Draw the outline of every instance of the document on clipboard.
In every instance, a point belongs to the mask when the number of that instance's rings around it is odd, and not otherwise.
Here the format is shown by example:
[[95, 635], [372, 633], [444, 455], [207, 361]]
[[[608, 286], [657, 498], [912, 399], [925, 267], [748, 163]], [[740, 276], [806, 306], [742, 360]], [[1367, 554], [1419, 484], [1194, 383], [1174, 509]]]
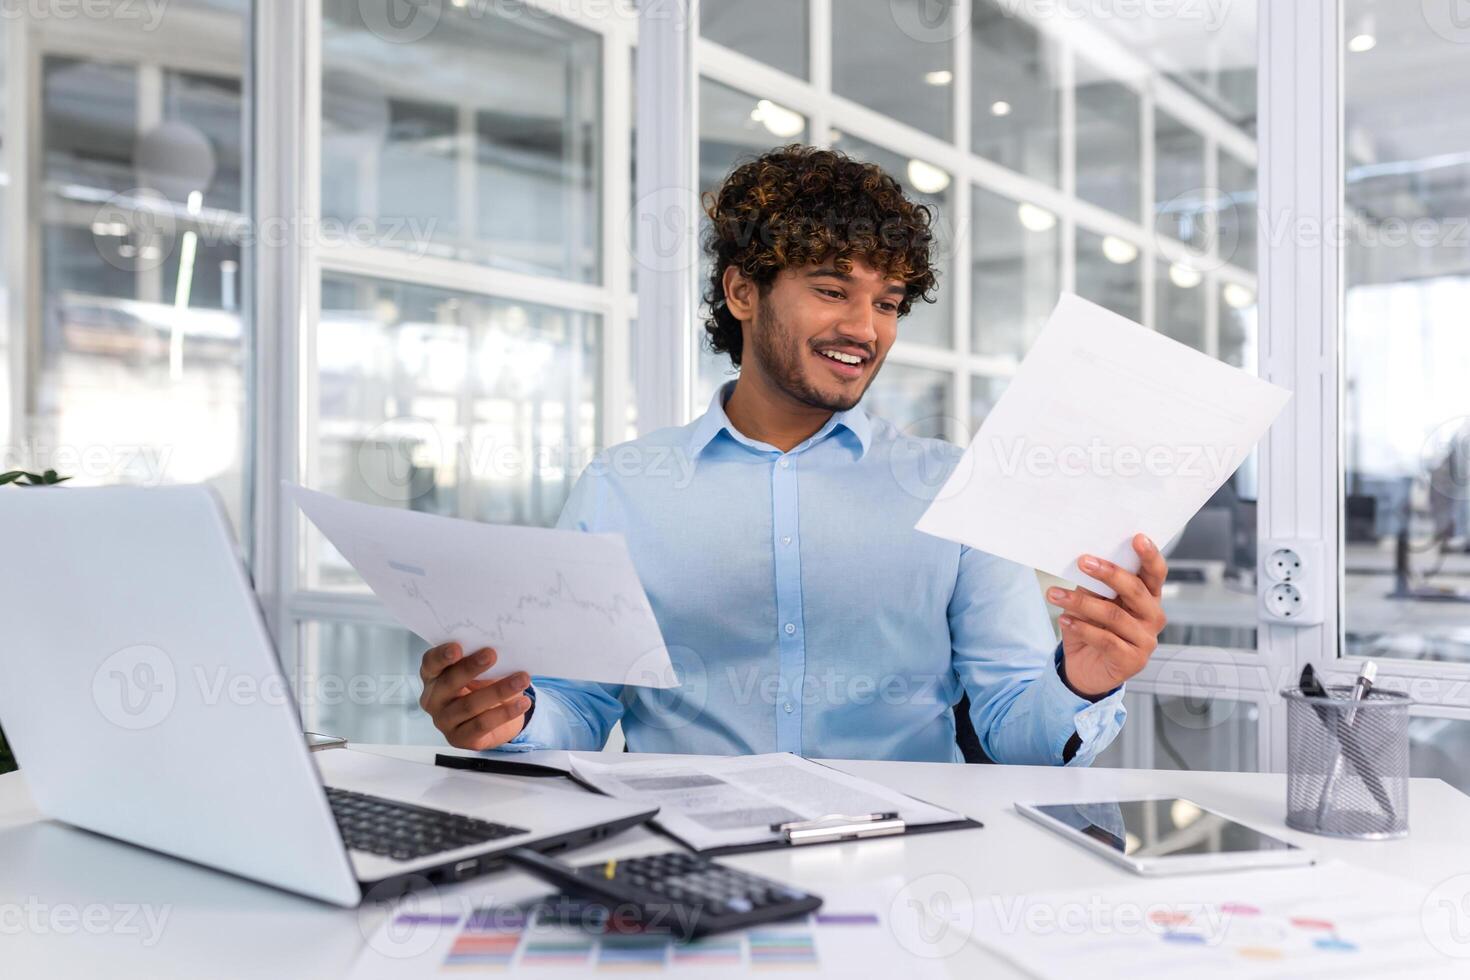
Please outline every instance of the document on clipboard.
[[911, 833], [982, 826], [967, 817], [787, 752], [750, 756], [665, 759], [615, 764], [597, 763], [573, 756], [569, 766], [578, 779], [612, 797], [647, 801], [660, 807], [655, 822], [662, 831], [699, 853], [716, 854]]

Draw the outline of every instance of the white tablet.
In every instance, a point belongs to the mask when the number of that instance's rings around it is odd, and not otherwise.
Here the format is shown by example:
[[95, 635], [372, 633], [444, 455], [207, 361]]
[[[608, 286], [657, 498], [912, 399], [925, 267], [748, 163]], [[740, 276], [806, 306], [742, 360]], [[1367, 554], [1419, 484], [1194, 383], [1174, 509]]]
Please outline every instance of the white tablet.
[[1315, 853], [1201, 806], [1185, 798], [1161, 797], [1060, 804], [1016, 803], [1019, 812], [1046, 827], [1141, 875], [1158, 875], [1212, 872], [1315, 863]]

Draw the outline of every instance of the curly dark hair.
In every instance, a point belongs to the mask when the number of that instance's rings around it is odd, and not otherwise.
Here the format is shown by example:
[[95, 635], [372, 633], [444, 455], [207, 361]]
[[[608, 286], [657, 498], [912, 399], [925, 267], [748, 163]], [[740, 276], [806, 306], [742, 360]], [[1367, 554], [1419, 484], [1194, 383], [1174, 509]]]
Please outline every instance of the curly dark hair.
[[727, 353], [735, 367], [741, 364], [743, 342], [740, 323], [727, 307], [723, 281], [726, 269], [733, 264], [766, 296], [780, 271], [829, 259], [842, 272], [850, 272], [853, 258], [861, 259], [887, 278], [902, 279], [907, 289], [897, 315], [907, 314], [916, 298], [933, 303], [938, 280], [930, 259], [934, 241], [930, 208], [907, 199], [900, 184], [879, 166], [854, 160], [842, 152], [792, 143], [770, 151], [733, 169], [716, 193], [705, 192], [700, 200], [710, 221], [702, 247], [713, 263], [703, 299], [708, 308], [704, 323], [708, 342], [715, 353]]

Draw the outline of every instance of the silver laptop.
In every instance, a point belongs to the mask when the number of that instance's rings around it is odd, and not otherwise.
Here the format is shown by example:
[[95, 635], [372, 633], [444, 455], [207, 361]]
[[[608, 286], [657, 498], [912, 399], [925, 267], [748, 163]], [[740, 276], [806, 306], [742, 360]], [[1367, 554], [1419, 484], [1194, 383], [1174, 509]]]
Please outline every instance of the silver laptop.
[[468, 773], [346, 749], [311, 752], [223, 509], [208, 487], [13, 488], [0, 497], [0, 618], [6, 632], [0, 654], [0, 719], [36, 805], [47, 815], [82, 828], [346, 907], [394, 891], [469, 877], [500, 866], [502, 852], [522, 845], [545, 851], [597, 840], [650, 818], [651, 808], [531, 780]]

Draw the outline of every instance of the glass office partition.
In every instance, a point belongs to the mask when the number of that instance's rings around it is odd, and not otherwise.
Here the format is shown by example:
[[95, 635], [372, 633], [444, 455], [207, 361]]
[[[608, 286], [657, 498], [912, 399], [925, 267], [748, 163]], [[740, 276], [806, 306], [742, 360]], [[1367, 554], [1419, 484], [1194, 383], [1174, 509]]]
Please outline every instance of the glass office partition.
[[[1344, 57], [1344, 160], [1347, 213], [1343, 348], [1345, 453], [1341, 520], [1344, 532], [1344, 654], [1443, 662], [1434, 675], [1448, 679], [1462, 676], [1456, 665], [1470, 663], [1470, 385], [1470, 336], [1464, 326], [1470, 299], [1470, 157], [1470, 121], [1455, 96], [1470, 80], [1466, 32], [1444, 10], [1346, 0], [1342, 9], [1349, 41]], [[1431, 742], [1453, 747], [1463, 725], [1444, 724]], [[1464, 783], [1464, 763], [1454, 778]]]
[[250, 238], [243, 177], [246, 96], [241, 83], [247, 3], [177, 3], [150, 28], [140, 19], [116, 18], [105, 42], [87, 20], [5, 18], [29, 57], [7, 67], [7, 82], [34, 106], [33, 154], [22, 197], [27, 209], [27, 240], [6, 245], [22, 251], [39, 292], [24, 293], [6, 307], [24, 312], [10, 337], [24, 368], [9, 375], [24, 385], [6, 404], [21, 409], [11, 420], [6, 468], [55, 469], [78, 485], [109, 483], [209, 483], [220, 495], [239, 532], [246, 535], [247, 423], [246, 362], [249, 338], [241, 311], [243, 249]]

